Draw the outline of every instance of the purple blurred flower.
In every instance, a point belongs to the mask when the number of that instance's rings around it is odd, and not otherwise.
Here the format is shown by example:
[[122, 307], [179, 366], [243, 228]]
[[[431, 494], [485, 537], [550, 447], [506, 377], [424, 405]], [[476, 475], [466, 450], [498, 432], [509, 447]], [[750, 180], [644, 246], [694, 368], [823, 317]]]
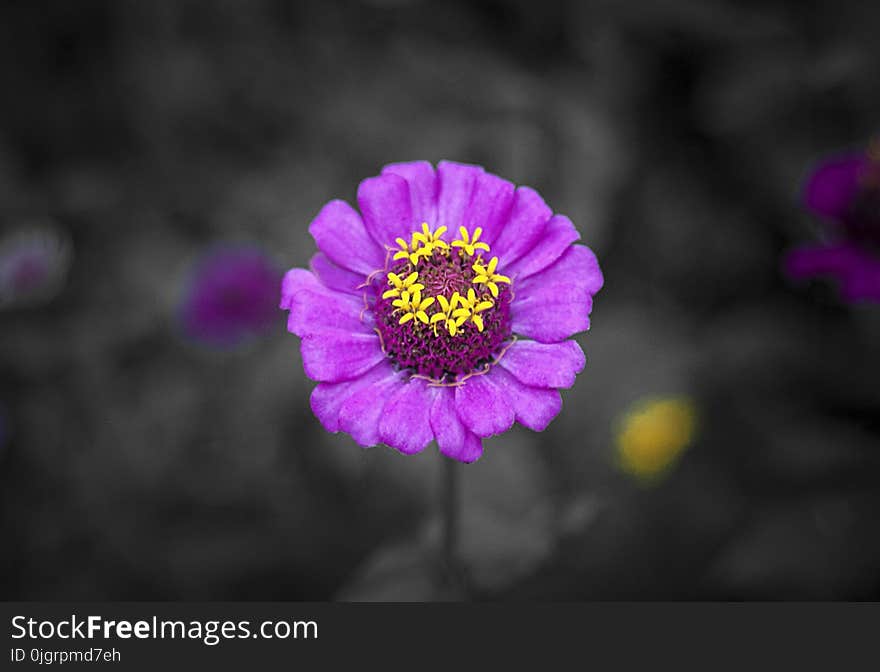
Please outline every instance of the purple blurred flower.
[[604, 284], [596, 257], [588, 247], [574, 244], [580, 237], [568, 218], [554, 214], [534, 190], [514, 185], [475, 166], [443, 161], [436, 168], [425, 161], [387, 165], [379, 176], [362, 181], [357, 191], [360, 214], [342, 200], [328, 202], [309, 226], [320, 252], [311, 258], [311, 271], [291, 269], [282, 284], [281, 307], [290, 311], [287, 329], [302, 338], [301, 349], [305, 373], [318, 383], [311, 396], [311, 408], [328, 432], [345, 431], [364, 447], [384, 443], [406, 454], [419, 453], [434, 439], [444, 455], [470, 463], [482, 454], [482, 438], [508, 431], [515, 422], [541, 432], [562, 408], [558, 388], [569, 388], [585, 364], [584, 353], [571, 336], [588, 328], [593, 296]]
[[804, 204], [812, 212], [826, 221], [828, 237], [824, 242], [802, 246], [791, 251], [785, 257], [785, 267], [790, 276], [800, 279], [822, 276], [832, 276], [839, 282], [841, 297], [847, 301], [880, 301], [880, 155], [873, 149], [866, 153], [849, 154], [833, 157], [819, 164], [808, 178], [804, 192]]
[[232, 347], [249, 337], [266, 332], [277, 318], [277, 296], [282, 273], [263, 252], [256, 248], [223, 248], [210, 252], [197, 263], [181, 311], [181, 317], [186, 334], [206, 344], [217, 347]]
[[66, 277], [71, 261], [70, 246], [66, 238], [53, 227], [39, 223], [6, 235], [0, 241], [0, 307], [42, 303], [54, 297]]

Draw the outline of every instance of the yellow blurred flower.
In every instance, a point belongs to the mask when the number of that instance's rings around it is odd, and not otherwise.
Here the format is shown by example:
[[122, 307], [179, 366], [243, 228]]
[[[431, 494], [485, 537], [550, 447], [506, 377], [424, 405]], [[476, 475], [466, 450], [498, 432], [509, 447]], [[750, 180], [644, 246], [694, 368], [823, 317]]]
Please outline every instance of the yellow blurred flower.
[[617, 457], [622, 470], [642, 480], [650, 481], [662, 476], [677, 460], [694, 439], [697, 421], [696, 407], [691, 400], [685, 397], [667, 397], [641, 400], [633, 405], [619, 421], [616, 433]]

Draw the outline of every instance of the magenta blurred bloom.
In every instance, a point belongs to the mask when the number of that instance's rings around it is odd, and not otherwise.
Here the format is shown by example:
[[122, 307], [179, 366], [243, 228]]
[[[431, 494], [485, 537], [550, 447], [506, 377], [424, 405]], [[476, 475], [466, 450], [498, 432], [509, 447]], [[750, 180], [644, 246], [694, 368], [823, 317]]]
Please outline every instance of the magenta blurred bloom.
[[66, 278], [71, 262], [71, 247], [66, 237], [52, 226], [40, 221], [29, 225], [6, 235], [0, 241], [0, 308], [44, 303], [55, 296]]
[[310, 271], [294, 268], [283, 277], [281, 307], [289, 311], [288, 330], [300, 337], [304, 372], [318, 383], [311, 395], [311, 408], [327, 431], [349, 433], [362, 447], [385, 444], [405, 454], [419, 453], [434, 439], [443, 454], [466, 463], [481, 456], [483, 438], [505, 432], [516, 422], [541, 432], [561, 410], [560, 388], [569, 388], [585, 364], [584, 352], [570, 337], [589, 328], [593, 297], [604, 283], [596, 257], [588, 247], [574, 243], [581, 238], [569, 219], [553, 213], [534, 189], [514, 185], [475, 166], [442, 161], [436, 167], [423, 161], [387, 165], [378, 176], [361, 181], [357, 195], [360, 213], [340, 199], [328, 202], [309, 226], [319, 250], [312, 258]]
[[277, 297], [282, 273], [261, 250], [249, 247], [217, 249], [205, 255], [196, 265], [181, 311], [181, 317], [186, 334], [207, 345], [223, 348], [233, 347], [250, 338], [268, 331], [277, 317]]
[[837, 156], [820, 163], [807, 180], [804, 195], [805, 207], [826, 221], [827, 238], [824, 242], [801, 246], [789, 252], [785, 259], [785, 267], [790, 276], [801, 279], [823, 276], [835, 278], [839, 284], [841, 297], [847, 301], [869, 301], [880, 302], [880, 155], [875, 147], [868, 152]]

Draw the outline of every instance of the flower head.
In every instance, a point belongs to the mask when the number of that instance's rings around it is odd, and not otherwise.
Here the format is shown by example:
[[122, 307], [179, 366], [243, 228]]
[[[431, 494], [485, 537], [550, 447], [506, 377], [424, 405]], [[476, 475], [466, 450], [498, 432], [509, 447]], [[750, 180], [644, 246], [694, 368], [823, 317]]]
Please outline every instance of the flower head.
[[267, 331], [277, 318], [277, 293], [282, 274], [262, 251], [250, 247], [217, 249], [207, 254], [197, 263], [185, 298], [181, 307], [181, 317], [184, 328], [188, 335], [205, 344], [217, 347], [233, 347], [249, 337]]
[[804, 191], [804, 205], [827, 222], [827, 240], [821, 243], [803, 246], [790, 251], [785, 259], [786, 269], [791, 276], [798, 279], [819, 276], [831, 276], [838, 280], [842, 297], [849, 301], [866, 300], [880, 302], [880, 145], [875, 144], [869, 151], [833, 157], [821, 163], [809, 176]]
[[[569, 388], [585, 363], [583, 352], [571, 336], [588, 328], [592, 299], [604, 282], [595, 255], [586, 246], [573, 244], [580, 237], [567, 217], [555, 215], [533, 189], [515, 186], [479, 167], [443, 161], [435, 168], [426, 162], [391, 164], [379, 176], [365, 179], [358, 188], [359, 213], [342, 200], [328, 202], [309, 226], [320, 251], [311, 260], [311, 270], [291, 269], [282, 282], [281, 307], [289, 311], [288, 329], [302, 338], [301, 349], [305, 373], [318, 383], [311, 396], [312, 409], [328, 432], [345, 431], [364, 447], [384, 443], [406, 454], [420, 452], [434, 439], [443, 454], [468, 463], [482, 454], [482, 438], [507, 431], [516, 420], [532, 430], [542, 431], [562, 408], [559, 388]], [[459, 231], [459, 239], [446, 238], [450, 231]]]
[[635, 404], [620, 420], [616, 438], [617, 452], [621, 469], [639, 479], [649, 481], [655, 480], [665, 474], [692, 442], [696, 427], [696, 409], [688, 398], [659, 398], [643, 400]]
[[0, 307], [42, 303], [54, 297], [65, 279], [71, 262], [71, 247], [66, 237], [54, 228], [40, 224], [19, 230], [0, 239]]

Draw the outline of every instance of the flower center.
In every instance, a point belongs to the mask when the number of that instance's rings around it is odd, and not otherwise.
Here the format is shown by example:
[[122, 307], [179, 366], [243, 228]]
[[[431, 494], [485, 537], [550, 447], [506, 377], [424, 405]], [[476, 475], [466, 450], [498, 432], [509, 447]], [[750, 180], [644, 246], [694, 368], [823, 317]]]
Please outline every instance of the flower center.
[[401, 238], [397, 239], [398, 246], [389, 265], [370, 283], [377, 296], [373, 307], [375, 326], [387, 355], [397, 366], [440, 383], [452, 383], [461, 375], [482, 371], [490, 365], [511, 335], [509, 278], [496, 272], [498, 257], [485, 261], [482, 253], [489, 253], [489, 246], [479, 240], [481, 229], [477, 228], [472, 234], [461, 227], [461, 237], [450, 245], [443, 238], [445, 226], [431, 232], [427, 224], [422, 224], [422, 232], [413, 233], [410, 244]]

